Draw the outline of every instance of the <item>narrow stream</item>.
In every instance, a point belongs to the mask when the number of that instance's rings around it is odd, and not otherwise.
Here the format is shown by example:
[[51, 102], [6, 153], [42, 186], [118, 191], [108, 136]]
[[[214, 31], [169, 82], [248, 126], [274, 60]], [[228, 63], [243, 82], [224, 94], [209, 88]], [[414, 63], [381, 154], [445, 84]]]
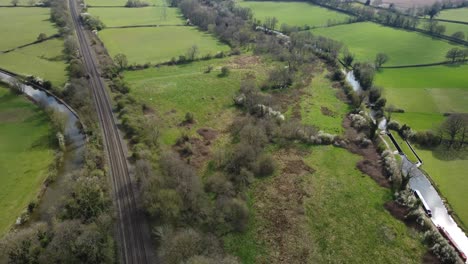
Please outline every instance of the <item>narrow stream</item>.
[[[410, 177], [411, 177], [409, 183], [411, 189], [420, 191], [420, 192], [432, 211], [432, 215], [431, 220], [435, 226], [440, 226], [447, 232], [460, 251], [461, 251], [468, 257], [468, 238], [466, 235], [449, 214], [447, 209], [444, 204], [442, 199], [425, 174], [414, 164], [407, 159], [405, 155], [401, 155], [403, 160], [402, 169], [403, 173], [409, 173]], [[346, 79], [356, 92], [361, 92], [361, 86], [354, 76], [352, 71], [346, 73]], [[379, 129], [386, 129], [386, 121], [384, 117], [379, 123]], [[376, 121], [371, 110], [371, 117], [376, 123]]]
[[[28, 85], [23, 85], [24, 93], [32, 99], [36, 103], [42, 106], [50, 107], [55, 110], [66, 114], [67, 119], [64, 132], [66, 143], [66, 147], [64, 153], [63, 164], [59, 169], [55, 182], [48, 186], [42, 197], [38, 207], [33, 216], [37, 220], [42, 220], [46, 221], [51, 219], [55, 214], [55, 209], [63, 195], [69, 192], [69, 180], [72, 174], [82, 168], [84, 157], [85, 137], [79, 127], [79, 120], [71, 110], [51, 96], [45, 92]], [[11, 83], [15, 78], [4, 72], [0, 71], [0, 80]]]

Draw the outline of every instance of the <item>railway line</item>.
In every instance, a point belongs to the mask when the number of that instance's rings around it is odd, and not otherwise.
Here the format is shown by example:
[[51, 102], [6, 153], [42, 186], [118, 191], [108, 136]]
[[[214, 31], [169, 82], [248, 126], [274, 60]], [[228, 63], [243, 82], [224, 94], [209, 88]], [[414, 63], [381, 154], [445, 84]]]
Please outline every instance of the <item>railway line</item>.
[[118, 250], [121, 258], [121, 263], [136, 263], [140, 264], [153, 263], [152, 249], [150, 236], [147, 224], [143, 215], [138, 209], [134, 188], [129, 174], [127, 160], [119, 133], [113, 114], [109, 96], [104, 83], [100, 76], [93, 52], [90, 47], [88, 38], [82, 25], [80, 22], [77, 4], [74, 0], [69, 0], [70, 10], [76, 33], [79, 44], [79, 48], [84, 64], [86, 70], [89, 76], [89, 82], [98, 115], [103, 138], [103, 142], [110, 170], [110, 179], [115, 207], [117, 212], [117, 242], [119, 246]]

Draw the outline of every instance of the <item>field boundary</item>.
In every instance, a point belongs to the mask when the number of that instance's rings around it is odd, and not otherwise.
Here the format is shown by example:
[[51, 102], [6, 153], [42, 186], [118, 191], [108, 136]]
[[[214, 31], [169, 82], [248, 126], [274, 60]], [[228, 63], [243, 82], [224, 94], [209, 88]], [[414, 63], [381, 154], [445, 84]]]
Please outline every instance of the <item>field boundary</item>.
[[60, 36], [60, 34], [55, 34], [53, 35], [48, 37], [42, 40], [37, 40], [33, 42], [19, 46], [16, 47], [8, 50], [0, 51], [0, 53], [5, 53], [3, 54], [9, 53], [18, 49], [24, 48], [30, 46], [44, 42], [55, 38], [59, 38]]
[[464, 59], [466, 60], [456, 62], [454, 63], [450, 61], [438, 62], [434, 63], [422, 64], [404, 65], [390, 66], [382, 66], [379, 68], [386, 69], [407, 68], [411, 68], [426, 67], [444, 65], [449, 65], [466, 64], [464, 63], [468, 61], [468, 59]]
[[[101, 6], [97, 6], [87, 5], [87, 8], [121, 8], [136, 9], [140, 8], [155, 7], [164, 7], [163, 5], [152, 5], [141, 7], [134, 7], [118, 6], [107, 6], [105, 5]], [[169, 8], [173, 8], [172, 7], [168, 6], [166, 6], [165, 7]]]
[[107, 27], [103, 29], [118, 29], [135, 28], [154, 27], [184, 27], [188, 25], [180, 25], [182, 24], [176, 25], [164, 25], [151, 24], [147, 25], [137, 25], [121, 26], [117, 26]]
[[453, 23], [468, 25], [468, 22], [453, 20], [441, 19], [433, 18], [433, 20], [444, 22]]

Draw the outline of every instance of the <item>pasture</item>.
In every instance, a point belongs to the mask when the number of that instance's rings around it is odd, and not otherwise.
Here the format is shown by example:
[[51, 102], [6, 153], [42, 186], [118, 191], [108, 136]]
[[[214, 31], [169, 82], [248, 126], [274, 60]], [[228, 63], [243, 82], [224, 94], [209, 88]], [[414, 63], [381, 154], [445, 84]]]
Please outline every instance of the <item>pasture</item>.
[[190, 47], [196, 45], [199, 51], [199, 55], [202, 56], [209, 54], [215, 55], [217, 52], [230, 50], [228, 46], [220, 42], [210, 34], [202, 32], [193, 27], [172, 27], [164, 27], [113, 29], [107, 29], [100, 31], [99, 35], [112, 57], [121, 52], [128, 57], [129, 63], [136, 63], [141, 64], [149, 62], [154, 63], [170, 61], [172, 57], [177, 58], [181, 55], [185, 55]]
[[345, 14], [337, 12], [321, 7], [304, 2], [290, 2], [256, 1], [242, 1], [237, 3], [243, 7], [249, 7], [254, 13], [254, 17], [264, 22], [266, 17], [276, 17], [279, 21], [277, 26], [279, 29], [282, 23], [292, 26], [299, 26], [322, 27], [331, 24], [342, 23], [348, 21], [351, 17]]
[[437, 40], [420, 33], [412, 32], [383, 26], [369, 22], [363, 22], [346, 25], [334, 26], [335, 27], [313, 29], [311, 33], [328, 37], [343, 42], [355, 56], [357, 61], [374, 61], [376, 54], [381, 52], [389, 55], [389, 61], [383, 66], [390, 66], [420, 64], [440, 62], [446, 60], [445, 55], [447, 51], [456, 46], [445, 41]]
[[53, 150], [50, 143], [51, 131], [48, 118], [45, 113], [32, 103], [22, 96], [14, 95], [9, 92], [4, 85], [0, 85], [0, 203], [0, 237], [3, 236], [28, 204], [31, 201], [35, 198], [41, 186], [47, 175], [48, 166], [53, 160]]
[[[468, 25], [464, 24], [452, 23], [448, 22], [438, 21], [438, 25], [442, 25], [445, 26], [446, 30], [443, 35], [450, 36], [454, 33], [459, 31], [464, 33], [465, 35], [465, 40], [467, 39], [468, 35]], [[425, 22], [430, 20], [420, 20], [421, 22], [417, 27], [421, 29], [424, 29]]]
[[468, 22], [468, 8], [459, 8], [457, 9], [449, 9], [441, 11], [437, 18], [438, 19], [452, 20], [457, 21]]
[[466, 153], [460, 157], [454, 157], [453, 153], [445, 152], [441, 149], [433, 151], [416, 148], [418, 154], [424, 162], [421, 168], [426, 171], [437, 185], [440, 190], [460, 219], [463, 223], [465, 229], [468, 228], [468, 204], [465, 202], [468, 201], [468, 174], [465, 172], [468, 165], [468, 157], [466, 157]]
[[62, 39], [53, 39], [44, 42], [23, 48], [4, 54], [0, 54], [0, 67], [19, 74], [26, 75], [33, 75], [51, 81], [53, 85], [59, 88], [66, 82], [67, 77], [66, 64], [62, 57], [63, 43]]
[[[239, 89], [242, 77], [248, 72], [255, 70], [258, 79], [263, 79], [262, 72], [269, 68], [254, 57], [245, 57], [241, 56], [207, 61], [202, 61], [184, 65], [170, 66], [165, 66], [158, 68], [153, 68], [137, 71], [129, 71], [124, 74], [131, 87], [131, 94], [155, 110], [162, 120], [162, 142], [171, 146], [186, 128], [180, 125], [184, 120], [185, 114], [189, 112], [194, 114], [196, 122], [189, 133], [193, 133], [199, 128], [208, 127], [218, 130], [224, 130], [225, 126], [229, 124], [235, 108], [233, 104], [233, 98]], [[228, 66], [231, 70], [230, 75], [223, 77], [219, 76], [221, 66]], [[204, 73], [208, 66], [212, 66], [213, 70], [209, 73]]]
[[3, 34], [0, 42], [0, 51], [8, 50], [26, 44], [36, 41], [39, 34], [44, 33], [49, 36], [57, 33], [57, 30], [53, 24], [49, 21], [50, 13], [50, 9], [46, 8], [28, 8], [17, 7], [13, 8], [0, 8], [0, 32]]
[[[91, 7], [96, 6], [107, 6], [124, 7], [127, 2], [127, 0], [85, 0], [86, 4]], [[147, 2], [150, 6], [157, 6], [168, 5], [166, 0], [144, 0], [142, 1]], [[136, 8], [134, 9], [138, 9], [140, 8]]]
[[184, 25], [185, 23], [182, 16], [177, 8], [148, 7], [140, 8], [121, 8], [118, 7], [114, 8], [89, 8], [88, 12], [93, 15], [100, 18], [101, 21], [108, 27], [134, 26], [143, 25]]

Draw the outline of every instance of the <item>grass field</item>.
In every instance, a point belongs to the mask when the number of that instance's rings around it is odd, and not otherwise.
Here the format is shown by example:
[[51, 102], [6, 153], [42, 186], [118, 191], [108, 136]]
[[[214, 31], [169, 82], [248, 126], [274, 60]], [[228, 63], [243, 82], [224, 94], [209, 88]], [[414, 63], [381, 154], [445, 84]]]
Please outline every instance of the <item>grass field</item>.
[[[464, 33], [465, 35], [465, 41], [468, 34], [468, 25], [455, 23], [446, 22], [438, 21], [438, 25], [442, 25], [445, 26], [446, 30], [444, 34], [444, 35], [449, 36], [450, 36], [454, 33], [460, 31]], [[421, 20], [421, 22], [417, 27], [421, 29], [424, 29], [425, 21], [430, 21], [428, 20]]]
[[435, 182], [441, 191], [443, 196], [446, 197], [451, 206], [463, 222], [465, 228], [468, 228], [468, 204], [465, 202], [468, 201], [468, 175], [465, 170], [468, 166], [468, 157], [459, 158], [447, 159], [450, 155], [450, 153], [447, 154], [434, 152], [430, 150], [416, 149], [417, 152], [423, 161], [422, 169], [426, 171]]
[[437, 18], [440, 19], [452, 20], [457, 21], [468, 22], [468, 8], [461, 8], [457, 9], [451, 9], [443, 10], [439, 15]]
[[[380, 187], [370, 178], [353, 167], [360, 158], [342, 149], [329, 146], [313, 148], [312, 153], [307, 159], [307, 163], [317, 170], [304, 181], [310, 186], [312, 195], [306, 201], [306, 213], [308, 217], [318, 255], [321, 263], [420, 263], [425, 249], [418, 240], [417, 235], [414, 231], [410, 231], [403, 223], [395, 219], [384, 209], [383, 204], [392, 199], [391, 191]], [[340, 165], [336, 166], [338, 160]]]
[[237, 3], [241, 6], [250, 8], [254, 13], [254, 17], [264, 22], [266, 17], [275, 17], [279, 20], [278, 24], [278, 28], [284, 23], [293, 26], [303, 26], [307, 25], [313, 27], [325, 26], [329, 23], [335, 24], [347, 21], [350, 17], [350, 16], [304, 2], [283, 2], [261, 1], [244, 1]]
[[36, 195], [47, 174], [47, 169], [53, 158], [53, 152], [49, 143], [50, 129], [47, 116], [37, 107], [22, 96], [12, 95], [5, 87], [0, 85], [0, 212], [0, 237], [6, 232], [27, 205]]
[[396, 69], [384, 69], [377, 74], [375, 84], [384, 88], [384, 93], [389, 103], [405, 110], [406, 112], [402, 114], [395, 114], [394, 118], [403, 123], [405, 123], [418, 130], [425, 129], [430, 129], [439, 124], [443, 119], [443, 113], [454, 112], [459, 112], [468, 113], [468, 104], [466, 104], [468, 97], [468, 75], [465, 74], [468, 70], [468, 65], [461, 66], [437, 66], [416, 68]]
[[11, 49], [16, 47], [36, 41], [39, 34], [44, 33], [49, 36], [57, 33], [57, 30], [49, 20], [50, 12], [49, 8], [25, 8], [18, 7], [14, 8], [0, 8], [0, 31], [2, 35], [0, 43], [0, 51]]
[[[85, 3], [90, 6], [125, 6], [127, 0], [86, 0]], [[146, 2], [154, 6], [159, 6], [164, 5], [162, 4], [168, 5], [166, 0], [144, 0], [144, 2]], [[138, 9], [140, 8], [135, 8]]]
[[188, 49], [194, 45], [198, 45], [199, 54], [203, 56], [209, 53], [213, 55], [220, 51], [228, 51], [229, 47], [221, 43], [209, 34], [199, 31], [193, 27], [162, 27], [158, 28], [138, 28], [112, 29], [102, 30], [99, 34], [112, 57], [119, 53], [123, 53], [127, 56], [130, 63], [143, 63], [152, 62], [152, 63], [169, 61], [173, 57], [177, 57], [181, 55], [185, 55]]
[[[233, 97], [239, 89], [241, 78], [248, 72], [255, 69], [258, 79], [262, 78], [262, 73], [267, 67], [259, 62], [247, 64], [239, 63], [244, 57], [229, 58], [198, 62], [185, 65], [171, 66], [166, 66], [159, 68], [152, 68], [144, 70], [125, 72], [125, 78], [132, 87], [131, 94], [156, 110], [159, 116], [163, 119], [162, 142], [172, 146], [185, 128], [179, 126], [187, 112], [193, 113], [197, 124], [190, 130], [194, 133], [198, 128], [208, 127], [218, 130], [222, 129], [228, 124], [233, 114]], [[220, 68], [226, 65], [231, 68], [231, 73], [225, 77], [220, 77]], [[203, 73], [209, 65], [215, 67], [211, 73]]]
[[383, 66], [389, 66], [419, 64], [431, 63], [445, 61], [445, 55], [448, 50], [455, 46], [444, 41], [434, 39], [422, 34], [383, 26], [369, 22], [363, 23], [356, 23], [348, 25], [342, 25], [329, 28], [321, 28], [312, 30], [312, 33], [335, 39], [343, 42], [356, 57], [357, 61], [374, 61], [376, 53], [383, 52], [389, 56], [389, 61]]
[[140, 25], [184, 25], [184, 21], [178, 9], [176, 8], [166, 8], [166, 17], [163, 16], [163, 9], [159, 7], [131, 8], [120, 8], [89, 8], [88, 12], [95, 16], [99, 17], [107, 27], [131, 26]]
[[16, 50], [12, 52], [4, 54], [0, 54], [0, 67], [21, 74], [38, 76], [44, 79], [50, 80], [52, 84], [60, 88], [65, 82], [67, 78], [66, 63], [62, 59], [63, 41], [60, 39], [54, 39]]

